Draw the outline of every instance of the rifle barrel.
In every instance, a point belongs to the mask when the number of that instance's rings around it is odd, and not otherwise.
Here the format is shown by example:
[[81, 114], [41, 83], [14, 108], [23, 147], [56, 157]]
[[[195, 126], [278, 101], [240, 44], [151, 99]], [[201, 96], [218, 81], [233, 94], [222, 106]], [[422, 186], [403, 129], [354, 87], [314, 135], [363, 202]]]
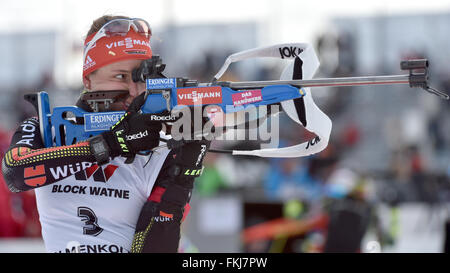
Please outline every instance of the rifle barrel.
[[392, 75], [388, 76], [379, 76], [357, 77], [324, 78], [315, 79], [307, 80], [285, 80], [263, 81], [232, 82], [218, 82], [219, 85], [229, 86], [231, 88], [241, 89], [252, 88], [261, 88], [266, 86], [277, 85], [285, 85], [283, 84], [291, 85], [299, 87], [315, 87], [338, 86], [372, 85], [381, 85], [404, 84], [409, 84], [410, 80], [409, 75]]

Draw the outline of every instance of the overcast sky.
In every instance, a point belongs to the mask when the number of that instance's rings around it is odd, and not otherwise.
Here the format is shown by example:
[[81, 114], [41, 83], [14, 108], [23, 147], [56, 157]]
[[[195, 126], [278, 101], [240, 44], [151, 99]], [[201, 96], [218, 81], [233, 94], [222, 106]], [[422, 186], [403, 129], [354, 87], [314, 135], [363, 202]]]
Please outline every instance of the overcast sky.
[[312, 39], [314, 34], [329, 26], [326, 24], [330, 18], [338, 16], [361, 16], [428, 13], [439, 12], [450, 12], [450, 0], [422, 1], [400, 0], [338, 0], [334, 1], [316, 0], [228, 0], [224, 1], [204, 0], [126, 0], [97, 0], [93, 1], [79, 0], [0, 0], [0, 33], [22, 30], [49, 29], [63, 30], [71, 34], [82, 36], [87, 30], [92, 20], [104, 14], [124, 14], [129, 16], [146, 18], [156, 30], [169, 22], [177, 25], [205, 23], [229, 23], [247, 21], [253, 21], [267, 26], [271, 39], [286, 41], [294, 30], [304, 40]]

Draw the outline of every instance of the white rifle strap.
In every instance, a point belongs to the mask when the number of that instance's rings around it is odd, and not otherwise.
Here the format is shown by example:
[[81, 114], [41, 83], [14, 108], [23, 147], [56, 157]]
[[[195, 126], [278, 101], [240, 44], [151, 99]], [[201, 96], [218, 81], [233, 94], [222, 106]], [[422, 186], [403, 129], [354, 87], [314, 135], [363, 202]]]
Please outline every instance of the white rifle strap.
[[219, 80], [223, 75], [228, 68], [231, 63], [254, 58], [268, 57], [282, 59], [294, 59], [299, 53], [305, 55], [310, 55], [310, 53], [304, 51], [310, 51], [311, 48], [313, 52], [312, 52], [318, 64], [318, 60], [314, 53], [314, 49], [307, 44], [303, 43], [288, 43], [286, 44], [281, 44], [270, 46], [251, 49], [235, 53], [231, 55], [227, 58], [217, 74], [214, 77], [214, 79]]
[[[309, 88], [302, 88], [306, 95], [302, 98], [281, 102], [282, 108], [291, 119], [305, 127], [309, 131], [316, 134], [317, 137], [303, 143], [297, 145], [281, 148], [275, 148], [246, 151], [240, 151], [234, 150], [232, 155], [250, 155], [264, 157], [297, 157], [308, 156], [319, 152], [323, 150], [327, 147], [329, 139], [331, 133], [332, 123], [330, 118], [318, 108], [314, 102]], [[281, 76], [280, 80], [303, 79], [311, 79], [319, 66], [319, 62], [314, 50], [309, 44], [301, 43], [296, 43], [292, 44], [281, 44], [268, 47], [253, 49], [237, 53], [230, 56], [215, 77], [216, 79], [220, 78], [232, 62], [240, 61], [246, 59], [260, 57], [273, 57], [283, 59], [295, 59], [284, 70]]]

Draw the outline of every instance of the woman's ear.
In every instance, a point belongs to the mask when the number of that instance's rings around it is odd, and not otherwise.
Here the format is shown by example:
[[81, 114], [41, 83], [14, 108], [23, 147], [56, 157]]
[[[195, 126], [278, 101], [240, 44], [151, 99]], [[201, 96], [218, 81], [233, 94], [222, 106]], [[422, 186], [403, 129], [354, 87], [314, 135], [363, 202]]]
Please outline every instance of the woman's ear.
[[83, 83], [84, 87], [86, 90], [90, 90], [91, 88], [91, 82], [89, 78], [87, 77], [89, 76], [85, 76], [84, 78], [83, 76]]

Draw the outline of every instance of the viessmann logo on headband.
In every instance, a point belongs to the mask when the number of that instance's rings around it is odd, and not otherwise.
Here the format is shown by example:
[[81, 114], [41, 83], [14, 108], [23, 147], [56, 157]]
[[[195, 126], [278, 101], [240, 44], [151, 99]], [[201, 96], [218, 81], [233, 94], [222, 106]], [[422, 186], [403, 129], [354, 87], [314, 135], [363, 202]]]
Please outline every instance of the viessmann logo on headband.
[[[135, 59], [144, 60], [152, 57], [152, 51], [150, 46], [150, 42], [141, 35], [133, 31], [129, 31], [126, 36], [119, 36], [103, 37], [95, 41], [95, 45], [92, 46], [86, 54], [86, 58], [83, 65], [83, 78], [92, 72], [108, 64], [125, 60], [137, 60]], [[86, 45], [95, 34], [95, 33], [86, 40]]]
[[107, 49], [111, 49], [124, 46], [127, 48], [133, 48], [134, 45], [144, 45], [148, 47], [150, 47], [150, 43], [143, 40], [133, 39], [129, 37], [123, 40], [106, 44], [105, 45]]

